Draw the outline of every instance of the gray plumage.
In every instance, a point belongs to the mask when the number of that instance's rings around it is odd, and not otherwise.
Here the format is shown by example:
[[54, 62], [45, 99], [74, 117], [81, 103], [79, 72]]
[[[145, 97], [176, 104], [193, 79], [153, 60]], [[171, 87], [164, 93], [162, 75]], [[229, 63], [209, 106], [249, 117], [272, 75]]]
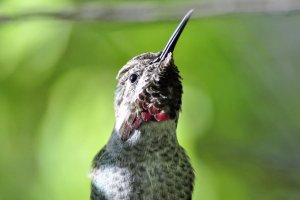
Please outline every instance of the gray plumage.
[[[141, 133], [134, 133], [139, 134], [140, 140], [133, 146], [126, 144], [121, 144], [116, 133], [114, 133], [107, 146], [102, 149], [97, 155], [94, 160], [94, 167], [92, 172], [93, 176], [91, 199], [94, 200], [104, 199], [133, 200], [143, 199], [148, 200], [155, 199], [186, 200], [191, 198], [193, 187], [194, 174], [188, 159], [183, 149], [178, 144], [174, 130], [175, 125], [174, 122], [162, 122], [171, 128], [161, 127], [156, 129], [154, 133], [149, 131], [151, 125], [156, 122], [151, 122], [148, 126], [142, 128]], [[112, 149], [117, 148], [118, 153]]]
[[157, 53], [145, 53], [135, 57], [128, 62], [119, 72], [117, 77], [118, 83], [115, 95], [115, 112], [116, 122], [111, 136], [105, 147], [95, 156], [90, 174], [92, 182], [91, 200], [188, 200], [192, 198], [194, 179], [194, 173], [188, 157], [183, 149], [179, 144], [177, 138], [176, 131], [179, 114], [181, 107], [182, 88], [181, 79], [179, 72], [173, 60], [173, 50], [177, 40], [181, 32], [192, 11], [190, 11], [185, 17], [175, 32], [179, 34], [173, 34], [164, 51]]

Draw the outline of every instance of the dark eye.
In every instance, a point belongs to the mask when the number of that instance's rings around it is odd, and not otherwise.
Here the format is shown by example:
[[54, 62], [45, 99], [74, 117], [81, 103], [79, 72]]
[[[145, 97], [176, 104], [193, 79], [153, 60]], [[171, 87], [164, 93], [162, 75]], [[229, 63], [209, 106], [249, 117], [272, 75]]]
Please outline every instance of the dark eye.
[[133, 83], [137, 80], [138, 76], [137, 74], [131, 74], [129, 78], [130, 82]]

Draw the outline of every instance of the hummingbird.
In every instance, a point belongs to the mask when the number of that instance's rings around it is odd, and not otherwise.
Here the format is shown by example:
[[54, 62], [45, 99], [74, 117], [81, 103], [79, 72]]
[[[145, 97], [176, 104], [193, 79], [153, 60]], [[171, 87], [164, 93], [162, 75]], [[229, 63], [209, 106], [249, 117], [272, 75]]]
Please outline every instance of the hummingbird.
[[115, 115], [115, 124], [110, 139], [94, 158], [92, 164], [92, 168], [90, 172], [91, 182], [91, 189], [90, 200], [187, 200], [192, 199], [192, 194], [194, 186], [194, 171], [190, 163], [189, 158], [178, 142], [176, 132], [179, 115], [181, 108], [183, 90], [180, 75], [177, 67], [174, 63], [173, 56], [173, 52], [180, 35], [192, 14], [193, 10], [190, 10], [181, 21], [169, 40], [163, 51], [155, 53], [150, 52], [141, 54], [128, 61], [120, 70], [117, 76], [118, 85], [116, 89], [114, 101]]

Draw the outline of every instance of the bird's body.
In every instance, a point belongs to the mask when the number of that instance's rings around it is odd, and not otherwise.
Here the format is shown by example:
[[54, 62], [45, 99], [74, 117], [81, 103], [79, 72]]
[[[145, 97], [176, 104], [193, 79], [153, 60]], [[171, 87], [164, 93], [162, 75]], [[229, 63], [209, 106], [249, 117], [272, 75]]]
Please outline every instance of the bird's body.
[[96, 156], [93, 163], [92, 180], [92, 190], [91, 199], [95, 200], [104, 199], [132, 200], [171, 199], [191, 199], [191, 192], [193, 188], [193, 184], [194, 174], [188, 159], [182, 147], [178, 144], [175, 132], [176, 126], [175, 121], [171, 121], [160, 122], [165, 124], [161, 126], [156, 126], [154, 122], [150, 122], [135, 133], [134, 137], [130, 138], [128, 142], [135, 144], [122, 143], [119, 138], [118, 133], [114, 132], [109, 142]]
[[91, 173], [92, 185], [91, 200], [161, 200], [165, 199], [174, 200], [188, 200], [192, 198], [192, 194], [194, 181], [194, 173], [188, 157], [178, 142], [176, 132], [177, 125], [181, 104], [182, 88], [181, 79], [178, 69], [174, 63], [172, 51], [183, 28], [191, 13], [189, 12], [175, 33], [179, 32], [179, 35], [173, 35], [165, 50], [158, 53], [145, 53], [135, 57], [128, 62], [120, 71], [117, 77], [118, 84], [115, 96], [115, 108], [116, 122], [110, 139], [106, 146], [94, 157]]

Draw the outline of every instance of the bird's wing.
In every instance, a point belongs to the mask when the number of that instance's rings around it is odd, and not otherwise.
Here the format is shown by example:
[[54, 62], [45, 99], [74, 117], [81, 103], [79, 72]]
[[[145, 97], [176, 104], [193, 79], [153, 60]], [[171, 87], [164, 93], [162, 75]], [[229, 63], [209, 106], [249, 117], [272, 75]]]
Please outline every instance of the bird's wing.
[[90, 200], [107, 200], [104, 194], [96, 188], [94, 184], [92, 182], [91, 187], [91, 189]]
[[102, 163], [104, 163], [105, 160], [109, 158], [109, 155], [106, 149], [106, 146], [104, 146], [96, 155], [93, 160], [92, 165], [92, 169], [95, 169], [99, 168]]

